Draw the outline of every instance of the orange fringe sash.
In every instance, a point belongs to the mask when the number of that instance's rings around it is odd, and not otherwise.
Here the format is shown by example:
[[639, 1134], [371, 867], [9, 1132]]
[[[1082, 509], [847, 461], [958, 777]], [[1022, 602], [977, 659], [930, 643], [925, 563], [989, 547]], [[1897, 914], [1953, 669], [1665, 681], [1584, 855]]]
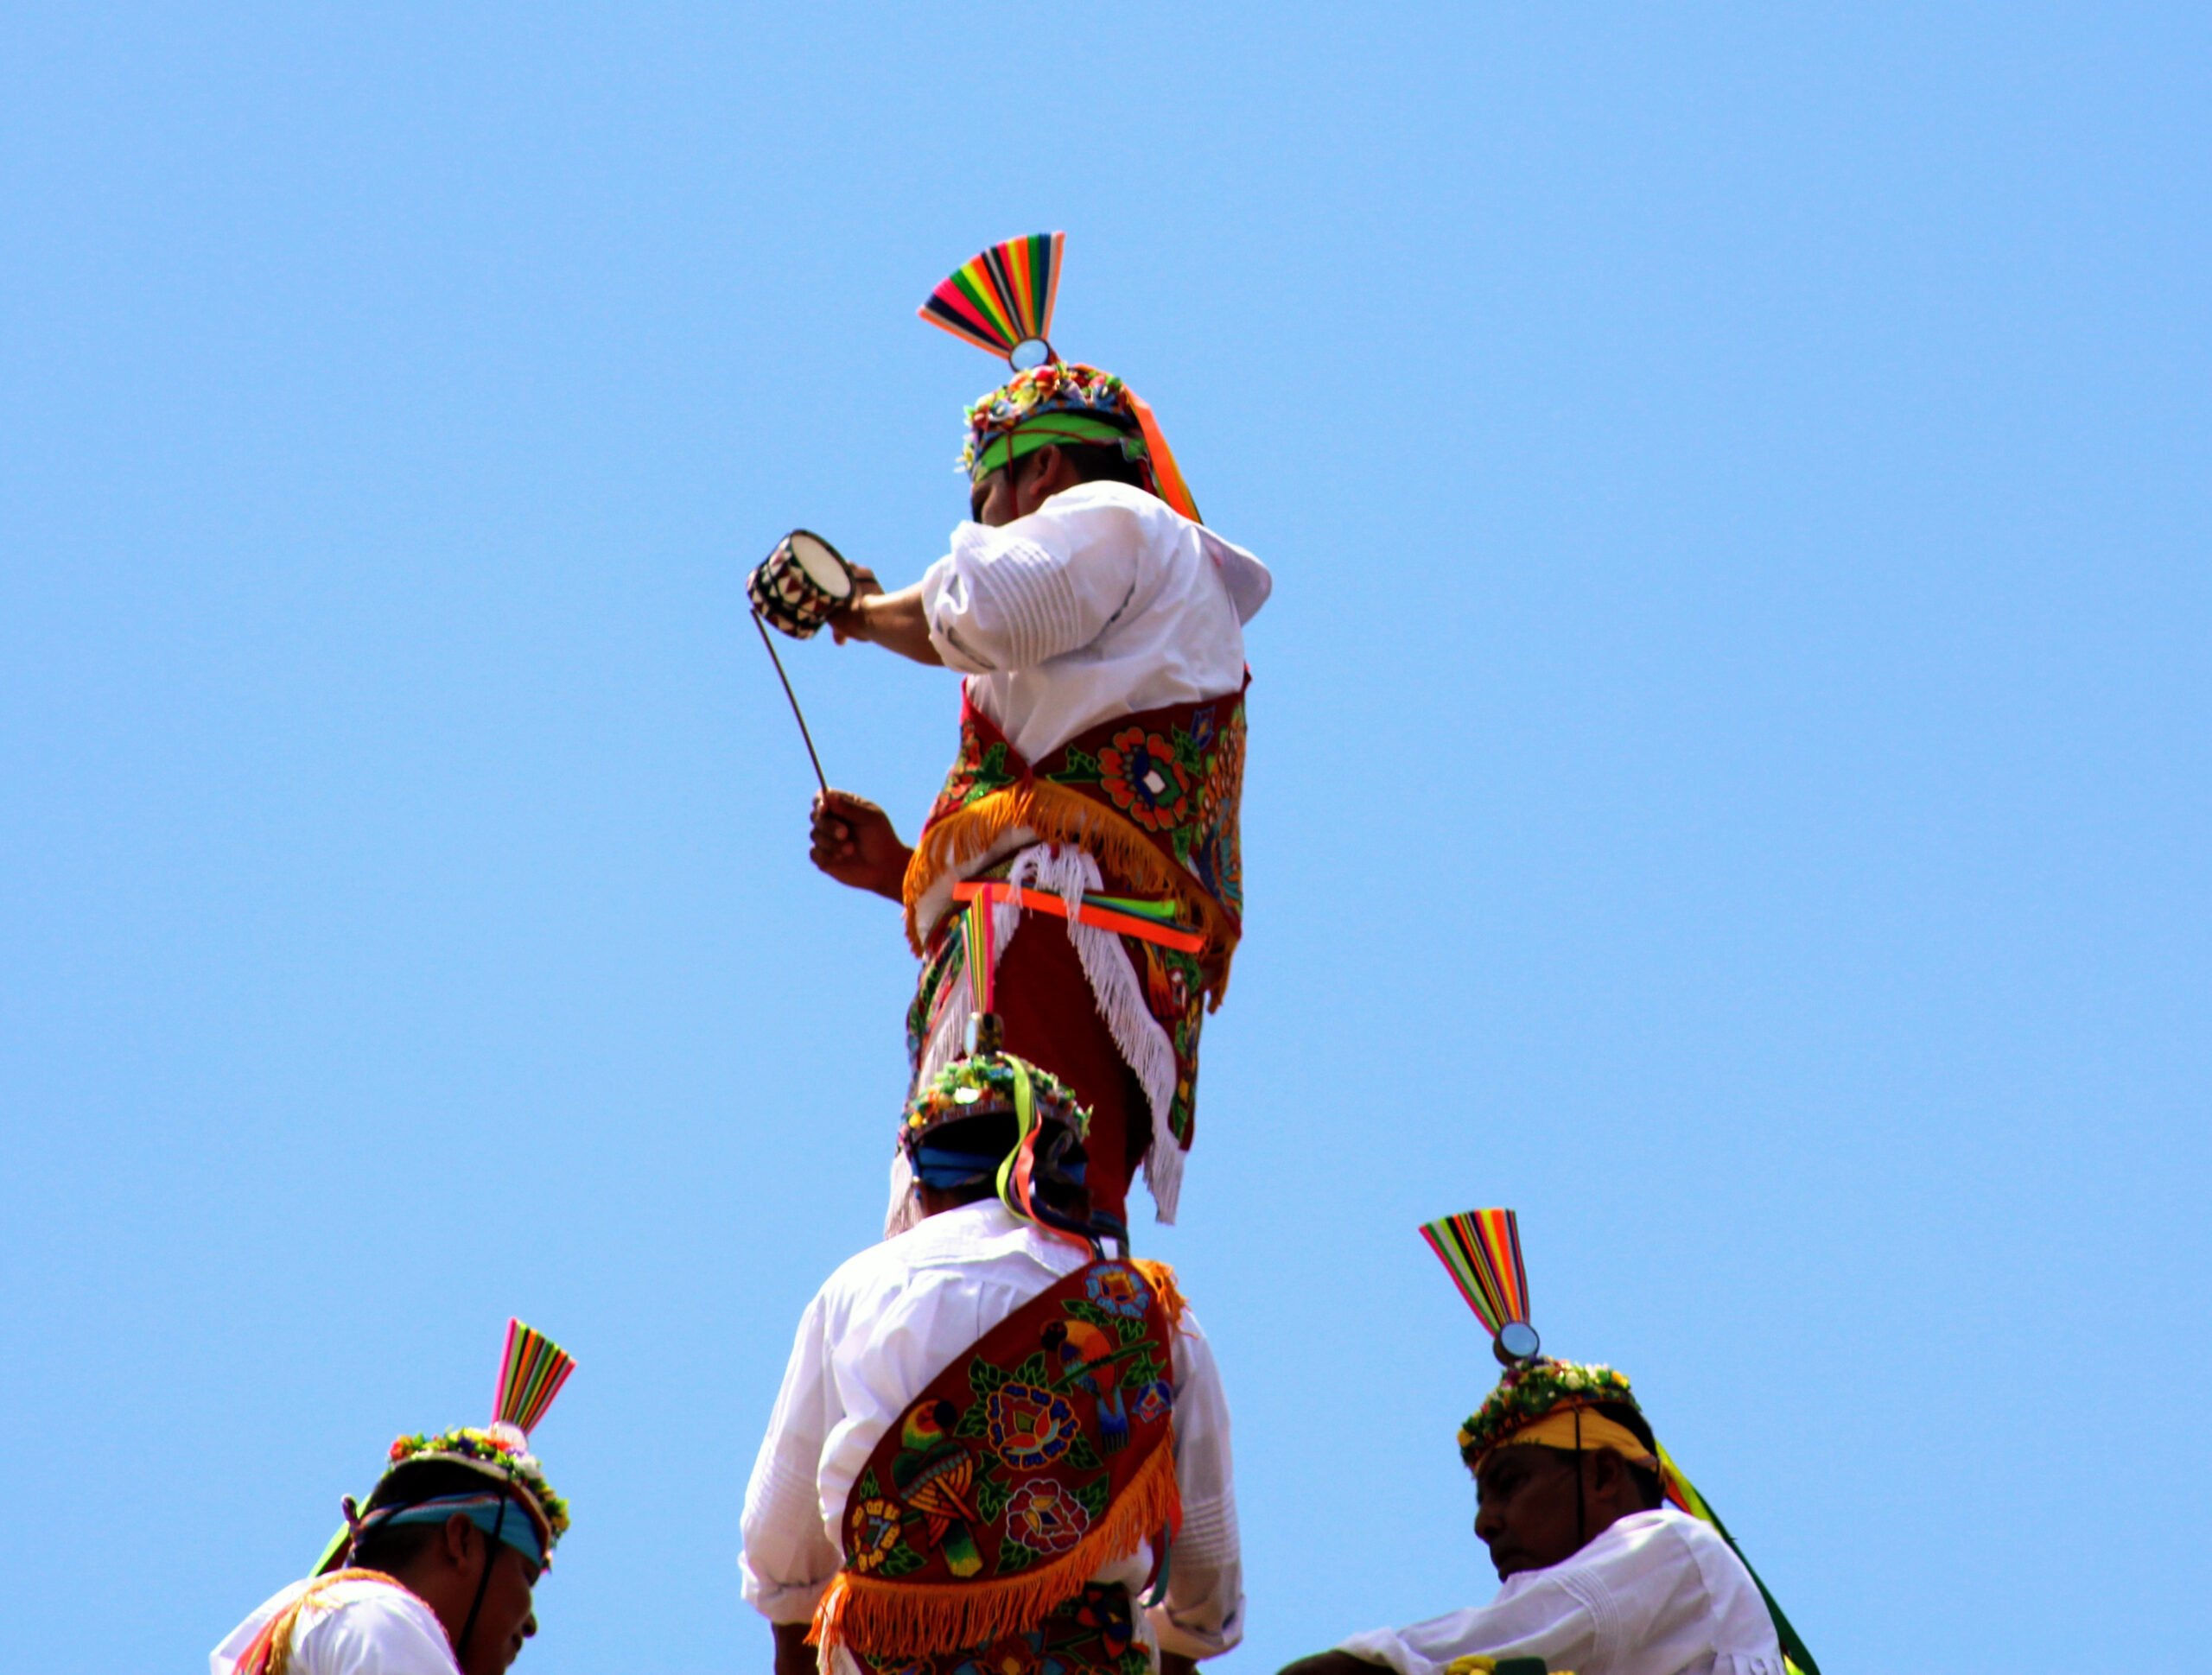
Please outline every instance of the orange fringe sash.
[[902, 886], [910, 943], [923, 953], [932, 921], [949, 905], [946, 887], [1021, 832], [1039, 841], [1073, 843], [1094, 855], [1114, 891], [1173, 899], [1203, 934], [1210, 990], [1217, 1006], [1241, 929], [1243, 902], [1239, 821], [1246, 735], [1243, 690], [1209, 701], [1117, 717], [1087, 730], [1033, 765], [1019, 754], [996, 726], [963, 695], [960, 751], [913, 850]]

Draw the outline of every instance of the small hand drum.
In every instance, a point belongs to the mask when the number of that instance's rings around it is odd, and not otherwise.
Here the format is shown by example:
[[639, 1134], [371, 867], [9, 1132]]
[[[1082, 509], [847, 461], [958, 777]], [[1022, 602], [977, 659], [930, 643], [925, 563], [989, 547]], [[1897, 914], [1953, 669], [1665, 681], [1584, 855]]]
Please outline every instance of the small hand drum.
[[762, 619], [785, 635], [800, 639], [812, 637], [831, 616], [850, 602], [855, 591], [852, 569], [829, 542], [809, 531], [798, 530], [785, 536], [748, 578], [747, 593], [753, 608]]

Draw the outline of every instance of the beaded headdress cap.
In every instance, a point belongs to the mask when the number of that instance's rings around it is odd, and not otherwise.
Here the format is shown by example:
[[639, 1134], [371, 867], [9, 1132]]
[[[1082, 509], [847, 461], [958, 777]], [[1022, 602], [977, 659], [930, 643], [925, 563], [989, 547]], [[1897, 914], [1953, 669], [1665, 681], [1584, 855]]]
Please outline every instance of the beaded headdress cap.
[[[570, 1523], [568, 1503], [552, 1489], [529, 1444], [529, 1436], [574, 1370], [575, 1360], [547, 1337], [516, 1319], [510, 1319], [491, 1422], [484, 1427], [463, 1426], [440, 1432], [402, 1435], [391, 1444], [378, 1491], [401, 1471], [433, 1462], [464, 1467], [503, 1486], [533, 1524], [546, 1564]], [[351, 1496], [346, 1501], [348, 1528], [339, 1532], [316, 1568], [318, 1575], [346, 1559], [358, 1517]], [[372, 1490], [367, 1504], [377, 1505], [378, 1494]]]
[[1200, 522], [1194, 501], [1149, 406], [1117, 377], [1090, 365], [1063, 362], [1049, 340], [1065, 234], [1058, 232], [1007, 240], [978, 254], [938, 284], [918, 311], [925, 320], [1008, 361], [1014, 377], [966, 409], [967, 433], [959, 466], [973, 480], [1020, 456], [1027, 445], [1119, 443], [1126, 457], [1138, 464], [1150, 490], [1184, 517]]
[[1016, 1115], [1019, 1098], [1018, 1074], [1027, 1074], [1031, 1101], [1039, 1120], [1058, 1124], [1080, 1139], [1088, 1133], [1089, 1115], [1067, 1084], [1050, 1073], [1001, 1051], [982, 1050], [953, 1061], [908, 1103], [900, 1130], [901, 1143], [912, 1151], [927, 1134], [952, 1123], [988, 1117]]
[[1600, 1403], [1621, 1405], [1641, 1413], [1627, 1376], [1606, 1366], [1568, 1363], [1540, 1355], [1518, 1361], [1506, 1370], [1499, 1382], [1459, 1431], [1458, 1440], [1462, 1458], [1471, 1468], [1499, 1443], [1554, 1413]]

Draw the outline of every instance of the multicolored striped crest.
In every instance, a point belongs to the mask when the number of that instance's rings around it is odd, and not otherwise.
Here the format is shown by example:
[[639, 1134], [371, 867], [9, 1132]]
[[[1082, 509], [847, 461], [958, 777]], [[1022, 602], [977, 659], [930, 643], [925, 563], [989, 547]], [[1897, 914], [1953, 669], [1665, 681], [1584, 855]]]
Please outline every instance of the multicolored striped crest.
[[516, 1319], [510, 1318], [493, 1421], [513, 1425], [526, 1436], [542, 1418], [575, 1367], [575, 1361], [549, 1338]]
[[1014, 362], [1017, 349], [1033, 343], [1047, 350], [1065, 233], [1056, 232], [1007, 240], [978, 254], [940, 283], [918, 311], [922, 319], [974, 345]]
[[1491, 1208], [1455, 1215], [1421, 1226], [1421, 1234], [1448, 1270], [1466, 1302], [1496, 1338], [1510, 1324], [1526, 1326], [1529, 1317], [1528, 1287], [1514, 1210]]

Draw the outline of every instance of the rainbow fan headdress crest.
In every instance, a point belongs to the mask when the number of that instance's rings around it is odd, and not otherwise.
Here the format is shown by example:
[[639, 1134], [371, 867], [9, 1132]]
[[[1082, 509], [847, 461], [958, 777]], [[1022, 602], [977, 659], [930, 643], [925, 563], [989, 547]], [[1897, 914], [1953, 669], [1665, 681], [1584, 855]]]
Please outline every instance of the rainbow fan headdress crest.
[[1488, 1208], [1452, 1215], [1422, 1225], [1420, 1233], [1447, 1269], [1464, 1298], [1491, 1334], [1497, 1359], [1509, 1366], [1532, 1359], [1540, 1353], [1540, 1339], [1529, 1322], [1529, 1291], [1515, 1211]]
[[514, 1318], [510, 1319], [494, 1405], [493, 1422], [513, 1426], [526, 1436], [535, 1428], [575, 1367], [575, 1360], [548, 1337]]
[[1057, 232], [1009, 239], [977, 254], [938, 284], [919, 310], [921, 319], [1006, 359], [1019, 371], [1055, 358], [1049, 339], [1065, 234]]

